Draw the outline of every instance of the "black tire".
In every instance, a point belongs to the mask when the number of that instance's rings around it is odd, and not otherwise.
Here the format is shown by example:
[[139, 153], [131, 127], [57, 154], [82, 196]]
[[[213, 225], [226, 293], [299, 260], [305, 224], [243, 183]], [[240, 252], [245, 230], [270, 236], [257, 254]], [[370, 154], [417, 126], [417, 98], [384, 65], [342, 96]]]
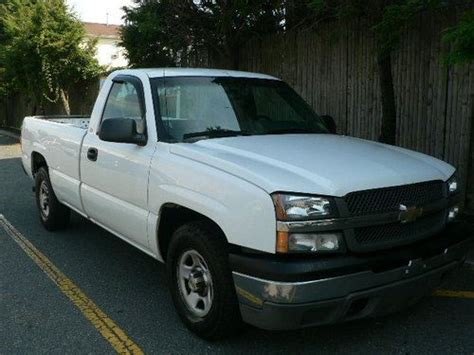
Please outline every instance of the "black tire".
[[[35, 189], [36, 201], [39, 213], [41, 223], [47, 230], [52, 231], [63, 229], [68, 226], [70, 218], [70, 209], [59, 202], [54, 192], [50, 181], [48, 172], [45, 167], [41, 167], [35, 175]], [[48, 195], [47, 202], [47, 210], [45, 207], [41, 195], [43, 197], [46, 189]]]
[[[167, 265], [170, 290], [174, 304], [179, 315], [186, 327], [203, 339], [214, 340], [238, 333], [243, 327], [231, 272], [228, 261], [228, 245], [221, 231], [206, 222], [198, 221], [181, 226], [174, 232], [167, 254]], [[180, 278], [178, 268], [182, 259], [189, 252], [195, 251], [202, 256], [212, 280], [212, 301], [209, 312], [203, 316], [197, 316], [187, 305], [179, 284]]]

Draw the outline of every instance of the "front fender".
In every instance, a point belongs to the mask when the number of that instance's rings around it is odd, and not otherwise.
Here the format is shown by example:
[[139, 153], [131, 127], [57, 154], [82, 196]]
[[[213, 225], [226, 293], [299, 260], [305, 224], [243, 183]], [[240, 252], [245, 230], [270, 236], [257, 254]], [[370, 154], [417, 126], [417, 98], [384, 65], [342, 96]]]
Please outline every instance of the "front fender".
[[[177, 204], [204, 215], [213, 221], [221, 228], [229, 242], [244, 247], [270, 253], [275, 253], [276, 221], [274, 207], [270, 195], [260, 188], [246, 181], [215, 168], [189, 159], [171, 154], [163, 146], [158, 148], [151, 165], [149, 184], [149, 210], [158, 212], [164, 204], [171, 203]], [[156, 252], [159, 246], [153, 246]]]

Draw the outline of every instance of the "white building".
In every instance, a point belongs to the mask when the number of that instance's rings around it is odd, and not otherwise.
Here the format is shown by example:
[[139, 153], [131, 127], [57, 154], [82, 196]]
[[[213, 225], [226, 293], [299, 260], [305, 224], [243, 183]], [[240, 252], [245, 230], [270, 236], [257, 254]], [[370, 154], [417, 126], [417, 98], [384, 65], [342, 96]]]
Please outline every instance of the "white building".
[[115, 25], [85, 22], [84, 25], [87, 37], [97, 39], [96, 52], [96, 57], [100, 65], [105, 66], [108, 70], [116, 68], [128, 67], [128, 61], [125, 57], [123, 47], [119, 46], [120, 40], [119, 30], [121, 26]]

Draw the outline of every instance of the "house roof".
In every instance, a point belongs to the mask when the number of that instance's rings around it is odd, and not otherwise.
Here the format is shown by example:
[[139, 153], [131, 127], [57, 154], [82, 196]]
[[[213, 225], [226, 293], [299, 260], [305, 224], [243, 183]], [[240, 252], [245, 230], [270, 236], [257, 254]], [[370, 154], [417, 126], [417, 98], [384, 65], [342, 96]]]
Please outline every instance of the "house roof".
[[119, 38], [119, 33], [120, 27], [119, 25], [115, 25], [98, 23], [94, 23], [84, 22], [84, 25], [87, 36], [88, 35], [96, 37], [100, 37]]

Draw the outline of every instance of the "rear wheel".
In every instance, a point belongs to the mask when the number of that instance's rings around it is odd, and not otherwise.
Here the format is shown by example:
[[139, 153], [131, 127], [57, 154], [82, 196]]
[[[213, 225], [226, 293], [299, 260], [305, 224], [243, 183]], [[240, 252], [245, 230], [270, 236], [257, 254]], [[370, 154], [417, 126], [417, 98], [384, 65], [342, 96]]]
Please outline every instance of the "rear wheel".
[[231, 272], [228, 263], [227, 243], [219, 230], [204, 222], [193, 222], [178, 228], [174, 234], [170, 244], [167, 256], [168, 275], [170, 288], [174, 304], [180, 317], [186, 326], [200, 337], [211, 340], [228, 336], [241, 329], [242, 323]]
[[35, 181], [36, 201], [40, 216], [40, 221], [47, 230], [52, 231], [62, 229], [68, 225], [70, 217], [70, 209], [59, 202], [52, 188], [47, 169], [45, 167], [41, 167], [37, 172], [35, 176]]

